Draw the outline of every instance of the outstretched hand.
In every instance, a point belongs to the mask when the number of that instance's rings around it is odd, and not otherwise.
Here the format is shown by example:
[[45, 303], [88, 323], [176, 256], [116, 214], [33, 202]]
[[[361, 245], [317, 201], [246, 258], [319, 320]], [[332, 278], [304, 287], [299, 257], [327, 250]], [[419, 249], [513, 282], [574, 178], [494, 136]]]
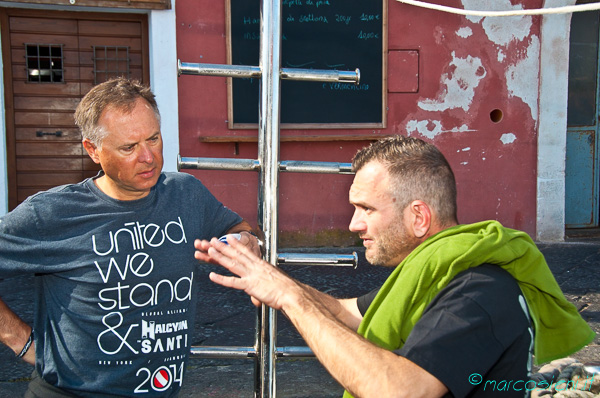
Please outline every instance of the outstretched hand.
[[226, 287], [242, 290], [251, 296], [255, 305], [263, 303], [275, 309], [282, 309], [288, 296], [299, 288], [297, 283], [278, 268], [270, 264], [258, 257], [250, 250], [234, 238], [227, 245], [214, 237], [210, 242], [205, 240], [195, 240], [195, 258], [202, 261], [220, 265], [236, 276], [226, 276], [213, 272], [208, 276], [213, 282]]

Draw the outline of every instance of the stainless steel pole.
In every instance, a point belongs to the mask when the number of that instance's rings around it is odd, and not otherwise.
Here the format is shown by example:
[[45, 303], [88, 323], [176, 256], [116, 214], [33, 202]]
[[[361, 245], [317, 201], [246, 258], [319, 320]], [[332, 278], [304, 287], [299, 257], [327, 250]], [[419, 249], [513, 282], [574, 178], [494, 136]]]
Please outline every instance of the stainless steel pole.
[[[259, 214], [263, 230], [265, 234], [265, 259], [272, 264], [277, 264], [278, 198], [280, 102], [281, 25], [281, 13], [280, 0], [263, 0], [261, 5], [260, 26], [261, 31], [259, 65], [262, 75], [260, 88], [259, 125], [258, 147], [261, 164], [259, 192], [263, 192], [259, 199]], [[260, 380], [254, 380], [260, 383], [255, 389], [255, 396], [275, 398], [276, 394], [276, 371], [275, 367], [277, 353], [276, 312], [272, 309], [263, 305], [257, 315], [257, 346], [257, 368]]]

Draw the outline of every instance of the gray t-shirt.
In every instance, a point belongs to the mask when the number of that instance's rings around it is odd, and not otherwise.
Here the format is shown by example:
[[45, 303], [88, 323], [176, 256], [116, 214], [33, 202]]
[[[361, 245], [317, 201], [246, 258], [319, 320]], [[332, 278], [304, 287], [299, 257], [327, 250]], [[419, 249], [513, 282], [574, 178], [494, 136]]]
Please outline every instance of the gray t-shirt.
[[77, 184], [59, 187], [34, 195], [0, 220], [0, 278], [29, 273], [35, 273], [35, 293], [36, 370], [48, 383], [83, 396], [115, 395], [152, 397], [174, 395], [180, 389], [186, 362], [190, 348], [197, 293], [194, 284], [195, 267], [199, 264], [194, 257], [193, 241], [222, 235], [242, 218], [224, 206], [193, 176], [182, 173], [164, 173], [146, 198], [133, 201], [120, 201], [110, 198], [99, 190], [91, 178]]

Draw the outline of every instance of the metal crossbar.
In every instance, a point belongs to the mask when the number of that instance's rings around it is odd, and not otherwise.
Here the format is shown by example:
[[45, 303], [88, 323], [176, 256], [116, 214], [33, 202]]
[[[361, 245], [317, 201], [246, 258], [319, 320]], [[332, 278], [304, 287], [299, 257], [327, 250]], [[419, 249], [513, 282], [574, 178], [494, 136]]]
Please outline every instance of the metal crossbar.
[[[209, 158], [178, 157], [178, 169], [224, 170], [233, 171], [260, 171], [261, 165], [260, 160], [247, 159]], [[327, 162], [305, 161], [279, 161], [279, 172], [333, 174], [353, 174], [351, 164], [349, 163]]]
[[[280, 172], [295, 172], [352, 174], [351, 165], [346, 163], [295, 161], [279, 161], [280, 87], [282, 79], [295, 80], [360, 83], [360, 71], [309, 70], [281, 68], [281, 0], [262, 0], [260, 16], [260, 43], [259, 66], [195, 64], [178, 61], [178, 74], [195, 75], [224, 76], [236, 78], [260, 78], [258, 154], [260, 159], [178, 158], [178, 169], [191, 169], [257, 171], [259, 176], [258, 223], [265, 235], [265, 260], [272, 264], [303, 265], [356, 266], [358, 262], [356, 253], [345, 255], [290, 253], [278, 253], [277, 241], [278, 221], [278, 180]], [[207, 358], [253, 358], [255, 368], [254, 397], [276, 397], [276, 359], [281, 358], [314, 356], [309, 347], [277, 347], [276, 311], [264, 305], [257, 310], [255, 342], [254, 347], [191, 347], [191, 356]]]

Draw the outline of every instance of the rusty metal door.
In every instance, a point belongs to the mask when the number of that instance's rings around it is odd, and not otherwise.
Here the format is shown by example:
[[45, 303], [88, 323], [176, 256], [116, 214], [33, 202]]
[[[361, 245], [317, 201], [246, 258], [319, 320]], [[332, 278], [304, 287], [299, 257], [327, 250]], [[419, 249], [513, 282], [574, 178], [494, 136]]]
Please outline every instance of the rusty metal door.
[[599, 28], [600, 14], [597, 10], [593, 12], [574, 13], [571, 22], [568, 113], [567, 122], [566, 172], [565, 181], [566, 186], [565, 205], [566, 228], [593, 228], [599, 226], [599, 178], [598, 133], [599, 111], [598, 107], [599, 45]]

